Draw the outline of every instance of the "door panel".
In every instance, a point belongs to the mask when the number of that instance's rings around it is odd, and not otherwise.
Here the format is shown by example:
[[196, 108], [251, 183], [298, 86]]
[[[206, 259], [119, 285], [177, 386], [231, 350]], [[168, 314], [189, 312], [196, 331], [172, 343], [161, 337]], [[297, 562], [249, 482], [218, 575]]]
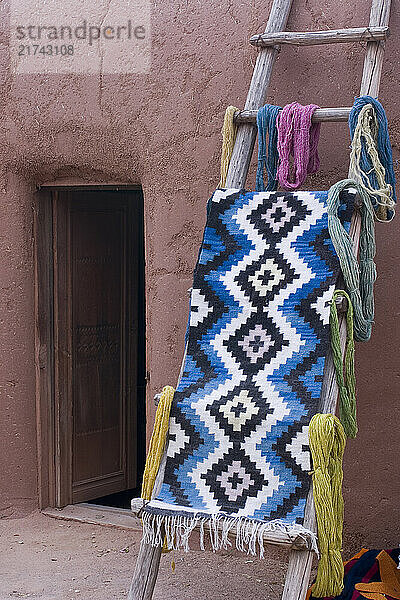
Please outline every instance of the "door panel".
[[54, 204], [55, 220], [55, 289], [56, 370], [58, 374], [56, 392], [60, 418], [58, 426], [60, 457], [58, 505], [84, 501], [135, 487], [137, 483], [137, 454], [136, 449], [137, 419], [137, 329], [139, 236], [132, 201], [112, 192], [76, 192], [72, 193], [59, 193]]

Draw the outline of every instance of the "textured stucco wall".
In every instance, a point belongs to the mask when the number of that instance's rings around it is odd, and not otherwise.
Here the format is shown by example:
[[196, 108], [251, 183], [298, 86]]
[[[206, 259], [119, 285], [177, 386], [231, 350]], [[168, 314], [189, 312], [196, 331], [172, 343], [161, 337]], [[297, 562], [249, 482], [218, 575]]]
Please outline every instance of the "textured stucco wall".
[[[249, 36], [263, 29], [271, 1], [173, 1], [154, 2], [152, 21], [152, 67], [149, 75], [91, 76], [11, 75], [7, 51], [6, 3], [1, 4], [2, 15], [0, 77], [1, 143], [0, 147], [1, 275], [0, 385], [2, 417], [0, 421], [0, 518], [37, 507], [37, 472], [35, 411], [32, 205], [36, 184], [64, 179], [94, 183], [114, 182], [142, 184], [145, 198], [148, 362], [151, 377], [148, 393], [148, 420], [154, 418], [153, 395], [165, 382], [175, 383], [181, 362], [188, 305], [187, 293], [204, 224], [206, 202], [218, 181], [221, 122], [226, 104], [244, 104], [256, 53], [248, 44]], [[347, 444], [345, 485], [347, 533], [356, 541], [382, 547], [399, 543], [400, 469], [397, 453], [400, 441], [397, 385], [400, 379], [400, 361], [397, 350], [400, 340], [398, 300], [399, 221], [377, 227], [379, 276], [376, 286], [376, 325], [371, 343], [357, 347], [357, 361], [360, 432], [358, 439]], [[326, 106], [350, 105], [358, 91], [363, 59], [363, 46], [353, 44], [321, 48], [284, 48], [277, 59], [268, 100], [281, 105], [294, 100]], [[301, 30], [356, 26], [368, 23], [369, 2], [358, 0], [347, 3], [329, 0], [295, 0], [288, 28]], [[400, 130], [398, 40], [400, 24], [399, 4], [394, 4], [380, 96], [388, 112], [395, 160], [398, 156]], [[312, 189], [324, 188], [347, 174], [349, 140], [346, 124], [324, 124], [320, 143], [321, 171], [306, 184]], [[255, 183], [252, 170], [247, 187]]]

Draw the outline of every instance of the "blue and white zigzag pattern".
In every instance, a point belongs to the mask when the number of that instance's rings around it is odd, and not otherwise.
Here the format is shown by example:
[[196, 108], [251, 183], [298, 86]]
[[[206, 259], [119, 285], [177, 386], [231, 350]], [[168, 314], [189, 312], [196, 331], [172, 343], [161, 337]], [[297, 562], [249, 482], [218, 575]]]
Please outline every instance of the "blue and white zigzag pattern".
[[194, 277], [187, 336], [187, 347], [182, 376], [173, 401], [164, 481], [159, 496], [144, 509], [151, 514], [168, 514], [240, 517], [262, 521], [279, 520], [285, 523], [302, 523], [309, 485], [310, 457], [308, 443], [308, 423], [318, 409], [325, 359], [329, 341], [329, 306], [339, 269], [338, 261], [328, 234], [326, 206], [327, 192], [248, 192], [236, 190], [217, 190], [209, 201], [207, 223]]

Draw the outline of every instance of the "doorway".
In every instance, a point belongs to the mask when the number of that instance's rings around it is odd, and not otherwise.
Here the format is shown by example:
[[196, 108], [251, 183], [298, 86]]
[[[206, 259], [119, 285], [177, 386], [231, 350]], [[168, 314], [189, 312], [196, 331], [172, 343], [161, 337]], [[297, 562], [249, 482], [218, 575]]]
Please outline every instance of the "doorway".
[[[46, 414], [41, 424], [41, 462], [46, 463], [46, 449], [49, 465], [41, 464], [43, 489], [46, 476], [48, 481], [48, 506], [62, 507], [66, 505], [102, 499], [105, 504], [124, 506], [139, 487], [145, 459], [145, 353], [143, 198], [141, 190], [81, 189], [47, 190], [43, 191], [36, 220], [37, 270], [37, 301], [39, 346], [43, 346], [43, 334], [47, 339], [46, 374], [40, 373], [39, 393], [45, 389], [39, 400], [41, 415]], [[42, 320], [46, 306], [48, 310], [46, 331]], [[37, 263], [41, 256], [48, 267]], [[42, 489], [44, 499], [47, 493]]]

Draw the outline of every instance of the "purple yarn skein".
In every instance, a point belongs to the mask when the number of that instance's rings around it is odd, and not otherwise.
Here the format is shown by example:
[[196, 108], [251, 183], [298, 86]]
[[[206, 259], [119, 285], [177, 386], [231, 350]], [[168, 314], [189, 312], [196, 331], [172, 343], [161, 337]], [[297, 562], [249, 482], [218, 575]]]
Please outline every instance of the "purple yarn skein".
[[[318, 144], [320, 133], [320, 123], [312, 123], [312, 115], [319, 106], [312, 104], [304, 106], [296, 102], [294, 102], [285, 106], [277, 117], [277, 124], [278, 134], [277, 145], [279, 157], [279, 164], [277, 172], [278, 181], [282, 188], [289, 190], [297, 189], [304, 183], [307, 174], [315, 173], [318, 169], [320, 164], [318, 153]], [[293, 180], [291, 181], [290, 157], [293, 156]]]

